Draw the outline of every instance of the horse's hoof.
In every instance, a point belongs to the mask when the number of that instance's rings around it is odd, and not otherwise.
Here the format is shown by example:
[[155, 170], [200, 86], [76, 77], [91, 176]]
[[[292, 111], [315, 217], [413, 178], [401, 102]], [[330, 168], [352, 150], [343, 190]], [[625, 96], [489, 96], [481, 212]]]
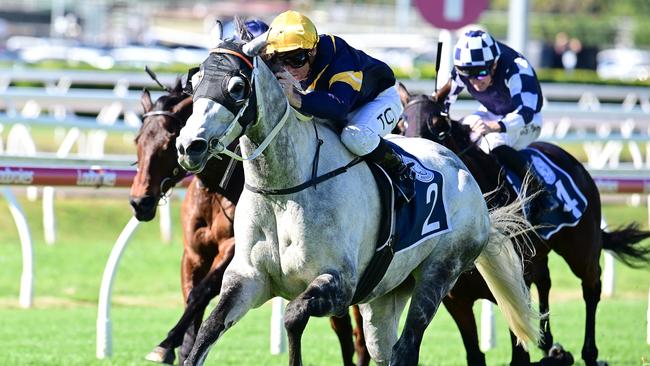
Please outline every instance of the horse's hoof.
[[167, 349], [160, 346], [156, 346], [150, 353], [145, 356], [145, 360], [158, 363], [173, 365], [175, 360], [175, 354], [173, 349]]
[[548, 352], [548, 356], [539, 361], [539, 365], [546, 366], [568, 366], [573, 365], [574, 359], [571, 353], [565, 350], [559, 343], [555, 343]]
[[597, 365], [600, 366], [609, 366], [608, 362], [606, 361], [597, 361]]

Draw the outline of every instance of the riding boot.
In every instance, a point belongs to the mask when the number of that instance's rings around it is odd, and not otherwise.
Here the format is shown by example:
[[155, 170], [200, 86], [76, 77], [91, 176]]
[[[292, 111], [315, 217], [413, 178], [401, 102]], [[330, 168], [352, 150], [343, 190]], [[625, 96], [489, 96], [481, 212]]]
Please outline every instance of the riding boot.
[[496, 156], [498, 161], [504, 166], [516, 174], [522, 181], [528, 171], [529, 173], [529, 183], [527, 190], [533, 193], [537, 193], [528, 206], [528, 212], [529, 218], [539, 219], [545, 214], [558, 208], [561, 205], [555, 196], [554, 192], [548, 190], [542, 180], [536, 172], [534, 168], [529, 165], [526, 160], [518, 151], [507, 145], [502, 145], [492, 149], [492, 153]]
[[415, 173], [411, 168], [412, 164], [405, 164], [399, 154], [395, 152], [389, 143], [384, 139], [380, 137], [380, 143], [374, 150], [365, 156], [369, 160], [382, 166], [393, 181], [394, 185], [406, 202], [410, 202], [415, 195]]

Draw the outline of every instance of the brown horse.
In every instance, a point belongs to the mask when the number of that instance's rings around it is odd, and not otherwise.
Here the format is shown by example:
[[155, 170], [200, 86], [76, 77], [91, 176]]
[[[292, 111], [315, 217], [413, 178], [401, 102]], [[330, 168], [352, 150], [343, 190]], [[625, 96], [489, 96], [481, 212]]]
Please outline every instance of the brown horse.
[[[174, 349], [182, 345], [180, 355], [181, 365], [191, 349], [206, 308], [210, 300], [219, 294], [224, 271], [234, 255], [233, 221], [235, 206], [242, 191], [244, 182], [242, 164], [232, 164], [228, 159], [210, 159], [205, 171], [211, 174], [197, 174], [188, 187], [181, 209], [184, 249], [181, 267], [181, 285], [186, 307], [182, 317], [165, 338], [146, 358], [152, 361], [173, 364], [175, 358]], [[141, 100], [144, 111], [142, 126], [136, 139], [138, 162], [138, 171], [131, 188], [130, 202], [138, 221], [148, 221], [154, 218], [159, 199], [172, 187], [185, 177], [185, 172], [177, 163], [175, 140], [192, 111], [192, 98], [183, 93], [182, 83], [177, 79], [176, 86], [153, 103], [148, 90], [144, 91]], [[358, 332], [359, 326], [354, 330], [355, 340], [353, 344], [353, 331], [349, 313], [340, 318], [331, 317], [330, 322], [340, 341], [344, 365], [354, 365], [353, 358], [356, 347], [359, 365], [367, 365], [369, 360], [362, 334]], [[358, 308], [354, 307], [355, 320], [360, 324]]]
[[[592, 178], [580, 162], [559, 147], [550, 143], [536, 142], [532, 146], [541, 151], [558, 166], [568, 173], [588, 200], [587, 208], [577, 225], [563, 227], [545, 241], [538, 237], [532, 238], [536, 249], [534, 256], [525, 262], [525, 274], [527, 284], [535, 283], [538, 290], [540, 311], [543, 315], [549, 312], [548, 299], [551, 284], [547, 264], [549, 251], [553, 250], [565, 260], [575, 275], [581, 279], [583, 295], [586, 307], [586, 316], [584, 342], [581, 355], [587, 366], [599, 365], [595, 336], [595, 317], [601, 291], [601, 271], [599, 260], [603, 249], [609, 250], [628, 266], [639, 267], [650, 263], [650, 249], [633, 245], [650, 236], [650, 232], [638, 230], [638, 224], [632, 224], [622, 229], [609, 232], [601, 230], [601, 208], [599, 192]], [[477, 180], [483, 192], [496, 192], [489, 204], [500, 205], [516, 200], [516, 193], [506, 185], [498, 183], [504, 181], [503, 171], [493, 157], [484, 153], [471, 141], [469, 128], [445, 116], [441, 108], [431, 97], [424, 95], [412, 96], [402, 84], [399, 90], [405, 107], [403, 114], [406, 123], [406, 135], [423, 137], [437, 142], [457, 153]], [[494, 298], [479, 275], [474, 271], [462, 276], [443, 303], [459, 326], [467, 353], [468, 365], [485, 365], [485, 357], [479, 348], [475, 321], [472, 309], [473, 302], [481, 298], [490, 300], [494, 302]], [[539, 347], [547, 353], [553, 343], [548, 316], [543, 318], [540, 323], [543, 334]], [[525, 365], [530, 363], [529, 355], [518, 346], [513, 351], [511, 365]], [[542, 360], [542, 365], [559, 364], [570, 364], [571, 360], [558, 360], [551, 357]]]

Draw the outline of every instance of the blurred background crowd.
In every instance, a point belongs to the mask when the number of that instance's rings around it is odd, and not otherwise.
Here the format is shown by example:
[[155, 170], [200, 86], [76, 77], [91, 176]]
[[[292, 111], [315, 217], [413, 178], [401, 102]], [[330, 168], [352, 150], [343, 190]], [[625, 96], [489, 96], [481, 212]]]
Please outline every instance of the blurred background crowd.
[[[138, 68], [145, 64], [167, 67], [200, 63], [210, 43], [209, 33], [217, 18], [227, 22], [235, 15], [269, 21], [277, 14], [290, 8], [305, 12], [315, 21], [321, 33], [333, 33], [344, 37], [348, 42], [389, 63], [401, 77], [418, 78], [432, 76], [438, 31], [422, 18], [410, 0], [236, 0], [190, 1], [150, 0], [3, 0], [0, 4], [0, 62], [18, 67], [22, 64], [46, 63], [93, 69]], [[541, 78], [580, 78], [582, 82], [597, 79], [644, 81], [650, 76], [650, 28], [645, 26], [650, 15], [650, 0], [531, 0], [528, 22], [529, 37], [526, 50], [521, 50], [538, 69], [563, 70], [565, 75], [541, 73]], [[477, 22], [499, 39], [505, 40], [508, 26], [508, 0], [492, 0]]]

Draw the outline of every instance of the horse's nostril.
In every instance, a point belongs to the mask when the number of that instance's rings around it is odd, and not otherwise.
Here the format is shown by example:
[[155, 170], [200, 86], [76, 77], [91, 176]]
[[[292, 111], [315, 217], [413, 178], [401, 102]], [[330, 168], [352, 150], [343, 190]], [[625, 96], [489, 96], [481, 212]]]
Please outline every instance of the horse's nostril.
[[185, 153], [185, 149], [183, 145], [181, 144], [179, 144], [177, 148], [178, 152], [180, 155], [184, 155]]
[[206, 141], [204, 140], [195, 140], [188, 146], [187, 150], [187, 154], [190, 155], [202, 155], [207, 150], [208, 146]]
[[152, 196], [146, 196], [142, 197], [130, 197], [130, 201], [129, 199], [130, 204], [134, 209], [147, 210], [151, 209], [154, 206], [155, 202], [155, 198]]

